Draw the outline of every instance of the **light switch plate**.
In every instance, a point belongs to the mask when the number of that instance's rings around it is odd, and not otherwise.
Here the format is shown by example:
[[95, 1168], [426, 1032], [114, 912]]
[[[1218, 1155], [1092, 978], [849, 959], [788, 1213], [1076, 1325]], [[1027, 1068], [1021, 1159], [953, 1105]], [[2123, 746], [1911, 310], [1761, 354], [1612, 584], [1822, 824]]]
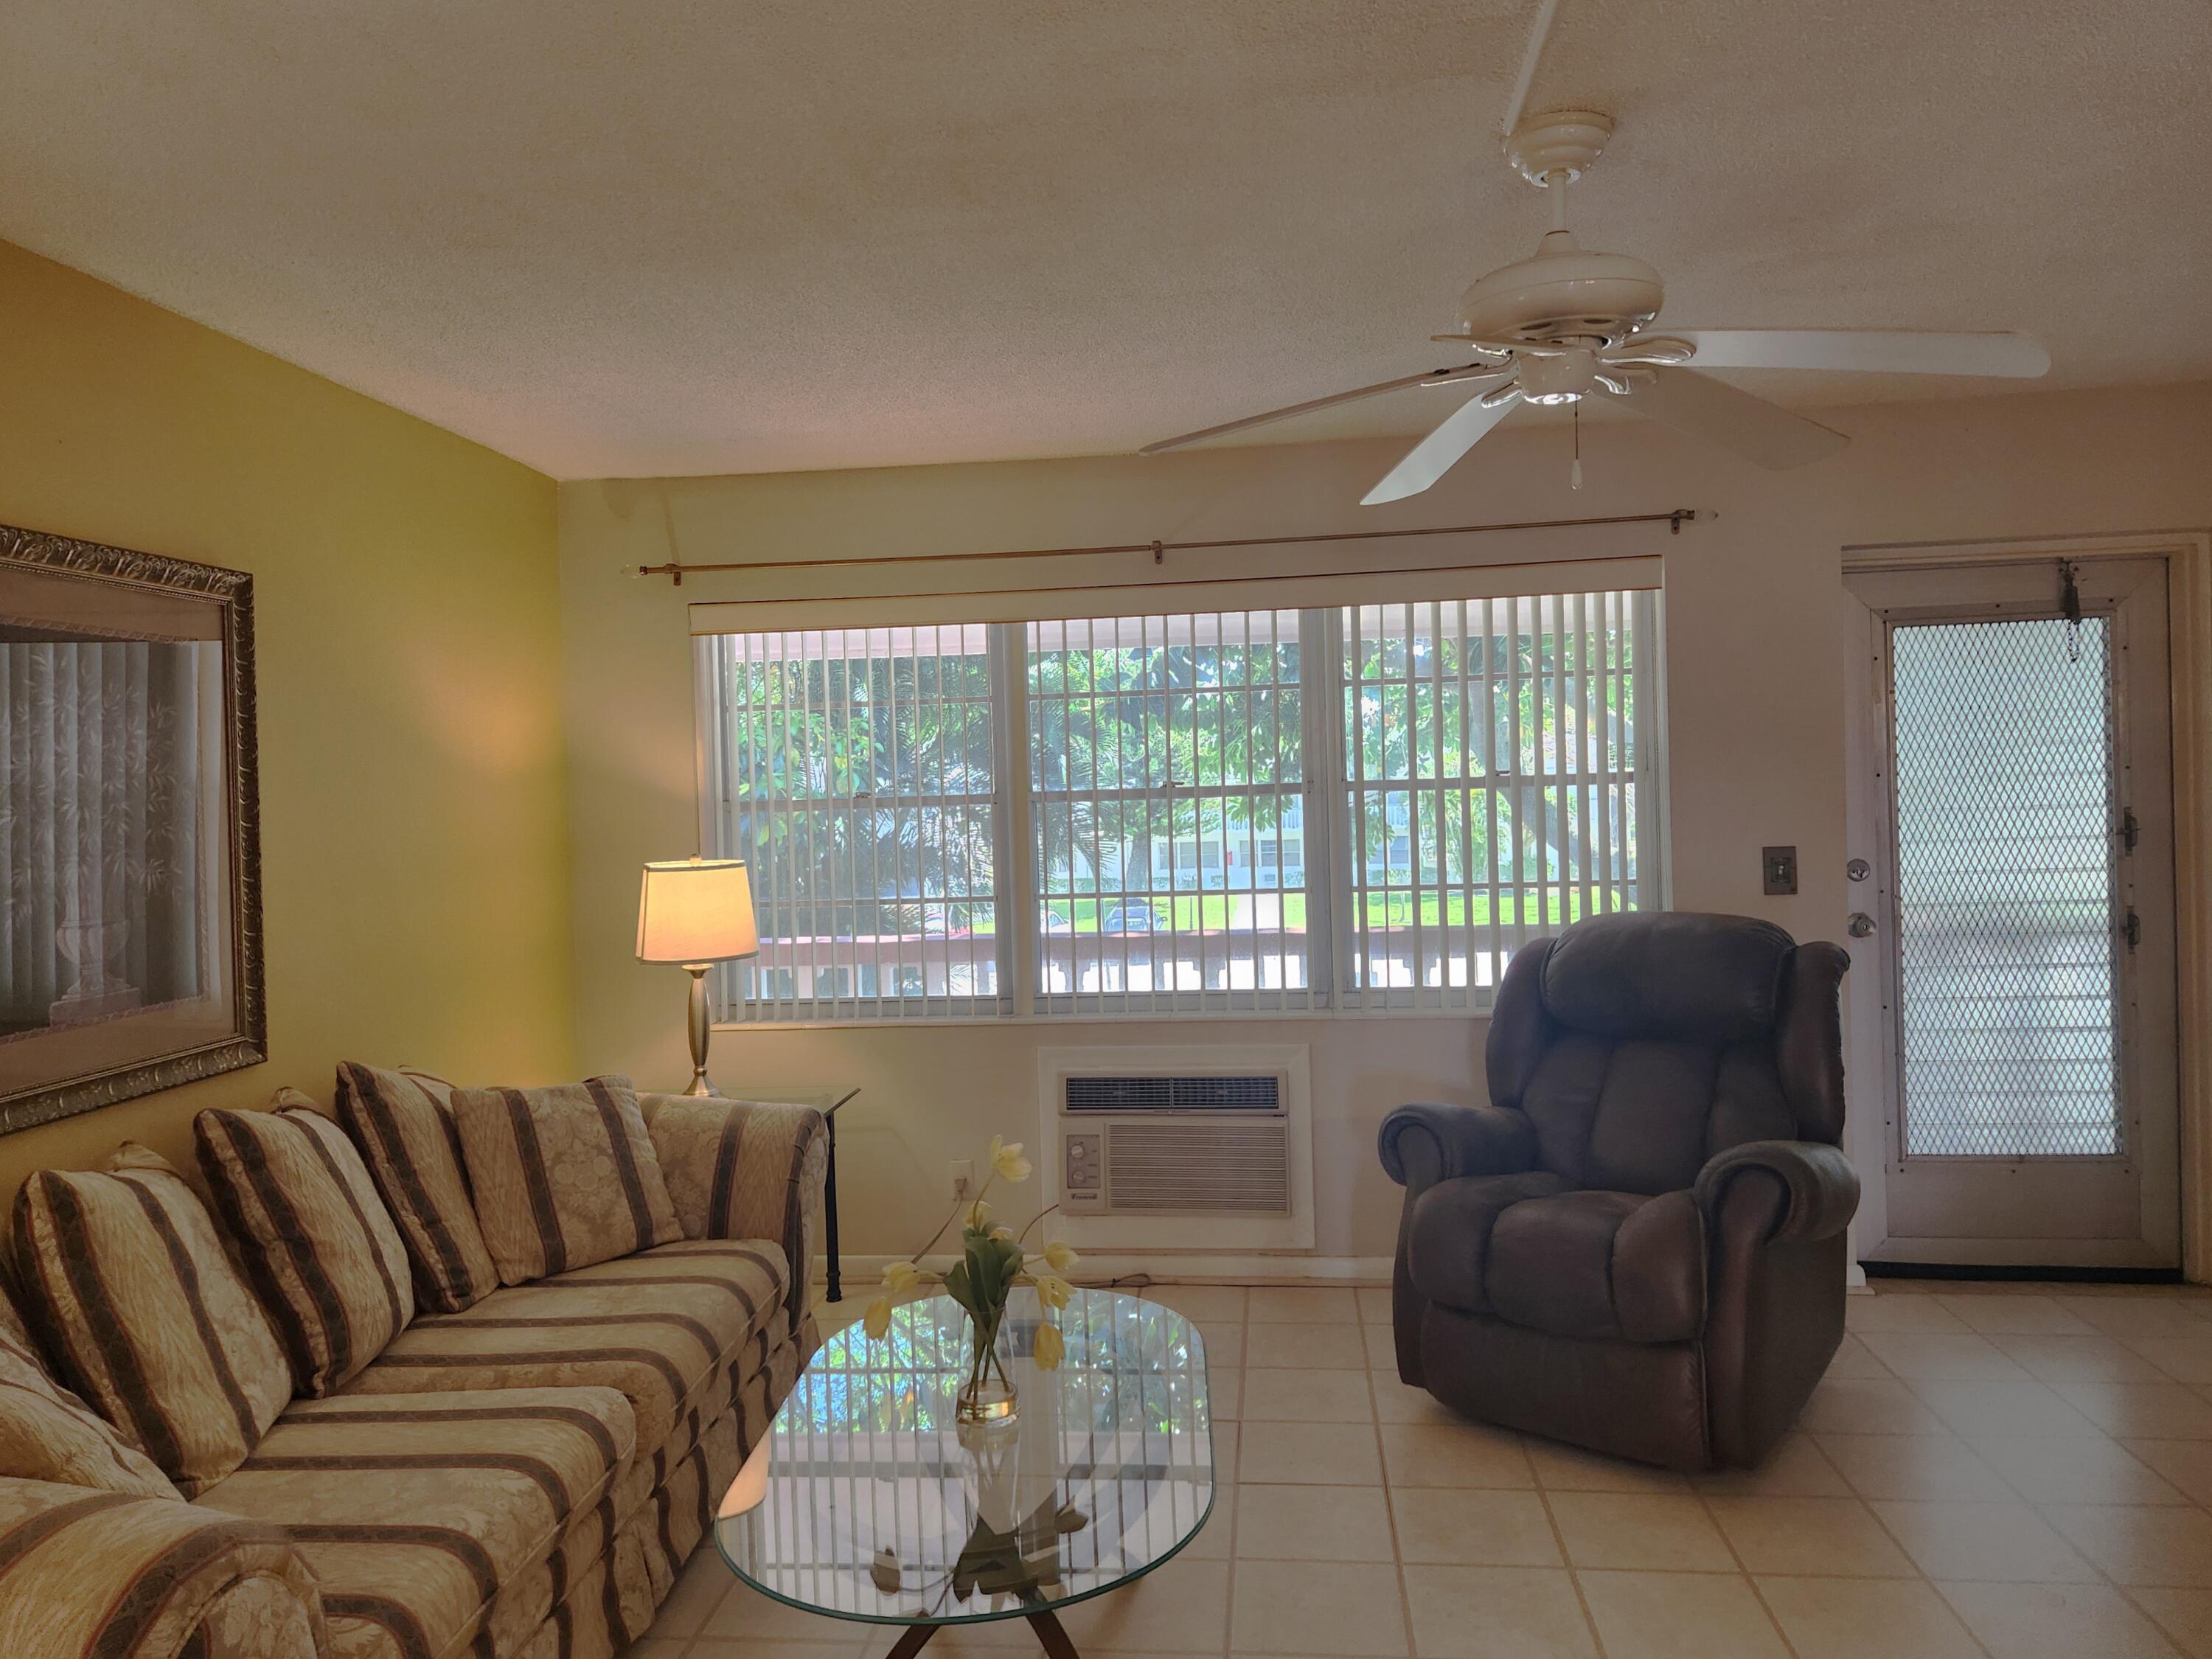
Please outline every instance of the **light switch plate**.
[[1797, 848], [1794, 846], [1769, 846], [1762, 848], [1763, 892], [1767, 896], [1786, 896], [1798, 892]]

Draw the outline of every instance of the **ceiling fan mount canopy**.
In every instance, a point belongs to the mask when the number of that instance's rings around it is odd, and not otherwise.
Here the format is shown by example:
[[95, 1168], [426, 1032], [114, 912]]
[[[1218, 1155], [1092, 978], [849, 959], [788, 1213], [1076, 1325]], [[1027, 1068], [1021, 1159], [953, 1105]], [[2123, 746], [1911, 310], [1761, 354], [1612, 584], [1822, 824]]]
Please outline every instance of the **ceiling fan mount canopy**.
[[1592, 110], [1565, 109], [1529, 116], [1516, 124], [1503, 142], [1506, 160], [1532, 184], [1541, 186], [1576, 180], [1599, 159], [1615, 129], [1611, 116]]

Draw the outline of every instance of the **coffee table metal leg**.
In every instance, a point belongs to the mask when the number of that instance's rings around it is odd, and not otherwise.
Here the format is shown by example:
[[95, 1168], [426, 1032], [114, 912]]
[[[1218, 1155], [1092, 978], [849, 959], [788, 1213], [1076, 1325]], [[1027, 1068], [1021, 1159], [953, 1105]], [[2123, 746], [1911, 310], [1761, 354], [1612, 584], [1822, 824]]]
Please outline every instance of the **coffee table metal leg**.
[[910, 1659], [929, 1643], [940, 1626], [934, 1624], [920, 1624], [907, 1626], [890, 1652], [887, 1659]]
[[1030, 1612], [1027, 1616], [1048, 1659], [1079, 1659], [1077, 1650], [1054, 1613], [1048, 1610]]

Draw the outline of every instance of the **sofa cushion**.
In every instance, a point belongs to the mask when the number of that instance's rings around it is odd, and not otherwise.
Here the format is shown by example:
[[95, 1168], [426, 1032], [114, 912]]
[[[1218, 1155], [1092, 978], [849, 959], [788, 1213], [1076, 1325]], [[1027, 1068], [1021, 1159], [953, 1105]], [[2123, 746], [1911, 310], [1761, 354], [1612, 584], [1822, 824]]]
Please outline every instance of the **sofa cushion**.
[[27, 1306], [70, 1382], [113, 1424], [131, 1436], [185, 1496], [192, 1496], [232, 1471], [254, 1445], [293, 1393], [290, 1368], [267, 1317], [230, 1262], [204, 1206], [167, 1162], [143, 1146], [126, 1142], [104, 1174], [40, 1170], [27, 1178], [15, 1210], [15, 1255]]
[[461, 1312], [496, 1287], [500, 1279], [474, 1214], [450, 1107], [451, 1085], [426, 1073], [341, 1062], [337, 1073], [336, 1112], [339, 1121], [358, 1147], [405, 1244], [411, 1265], [418, 1304], [425, 1310]]
[[284, 1525], [317, 1573], [334, 1654], [447, 1655], [476, 1632], [500, 1596], [538, 1569], [609, 1496], [635, 1447], [635, 1421], [623, 1397], [611, 1389], [581, 1388], [304, 1401], [288, 1411], [234, 1474], [200, 1494], [200, 1506]]
[[178, 1499], [179, 1493], [161, 1471], [79, 1397], [54, 1382], [13, 1305], [0, 1296], [0, 1475], [74, 1486], [138, 1497]]
[[779, 1310], [786, 1270], [781, 1249], [767, 1241], [684, 1241], [528, 1285], [498, 1291], [461, 1315], [422, 1316], [343, 1391], [355, 1395], [594, 1385], [617, 1388], [629, 1399], [635, 1413], [641, 1458], [662, 1448], [697, 1394], [735, 1359], [755, 1328]]
[[1406, 1246], [1407, 1262], [1416, 1288], [1430, 1300], [1467, 1311], [1487, 1312], [1491, 1306], [1485, 1282], [1492, 1227], [1504, 1210], [1525, 1200], [1559, 1194], [1565, 1187], [1560, 1177], [1548, 1172], [1534, 1171], [1499, 1176], [1457, 1177], [1436, 1183], [1415, 1200]]
[[240, 1248], [240, 1256], [289, 1353], [300, 1393], [321, 1397], [367, 1364], [413, 1317], [414, 1300], [405, 1248], [356, 1149], [339, 1127], [289, 1091], [301, 1103], [267, 1112], [204, 1110], [194, 1121], [196, 1150], [210, 1192]]
[[627, 1079], [595, 1077], [581, 1084], [533, 1090], [507, 1088], [455, 1090], [452, 1103], [481, 1229], [503, 1285], [514, 1286], [674, 1242], [683, 1237], [653, 1146]]
[[1704, 1322], [1705, 1270], [1702, 1219], [1689, 1192], [1676, 1192], [1654, 1198], [1605, 1190], [1579, 1190], [1526, 1200], [1502, 1209], [1491, 1228], [1484, 1283], [1492, 1312], [1515, 1323], [1561, 1335], [1653, 1342], [1688, 1340], [1698, 1334]]

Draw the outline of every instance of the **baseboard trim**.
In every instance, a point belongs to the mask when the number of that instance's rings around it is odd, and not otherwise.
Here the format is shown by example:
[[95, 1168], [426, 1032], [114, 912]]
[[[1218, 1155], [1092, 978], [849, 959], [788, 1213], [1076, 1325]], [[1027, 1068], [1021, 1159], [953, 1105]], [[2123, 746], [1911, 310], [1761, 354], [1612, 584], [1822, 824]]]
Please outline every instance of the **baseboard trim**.
[[2045, 1282], [2087, 1284], [2177, 1285], [2188, 1282], [2179, 1268], [2151, 1268], [1996, 1264], [1948, 1265], [1934, 1263], [1870, 1261], [1860, 1264], [1867, 1278], [2000, 1282]]
[[[1382, 1286], [1390, 1283], [1394, 1261], [1389, 1257], [1163, 1252], [1085, 1252], [1073, 1278], [1087, 1285], [1145, 1284]], [[841, 1254], [840, 1265], [847, 1296], [872, 1292], [886, 1268], [901, 1256]], [[826, 1279], [826, 1258], [817, 1258], [816, 1282]], [[951, 1257], [930, 1258], [931, 1267], [950, 1266]]]

